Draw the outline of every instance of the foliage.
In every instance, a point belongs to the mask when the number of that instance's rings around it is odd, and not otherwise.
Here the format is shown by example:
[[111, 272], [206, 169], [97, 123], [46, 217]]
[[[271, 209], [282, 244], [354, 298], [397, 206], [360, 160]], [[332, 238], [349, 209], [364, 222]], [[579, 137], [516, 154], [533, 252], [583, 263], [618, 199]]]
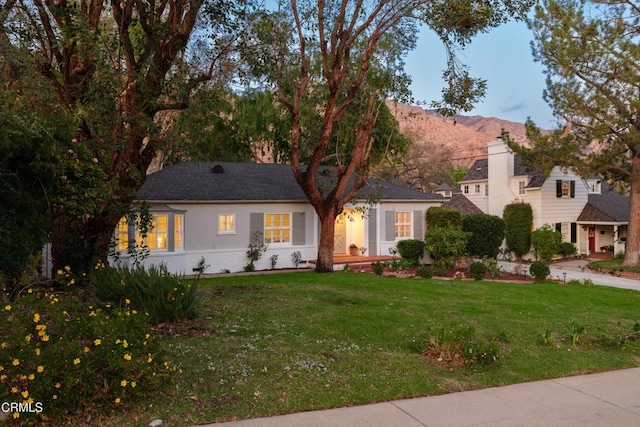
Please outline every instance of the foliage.
[[302, 261], [302, 256], [300, 251], [294, 251], [291, 256], [292, 263], [293, 263], [296, 268], [297, 268]]
[[99, 265], [89, 274], [91, 290], [100, 301], [118, 306], [126, 304], [132, 308], [148, 315], [148, 321], [155, 325], [164, 322], [177, 321], [196, 318], [199, 304], [197, 291], [198, 287], [198, 280], [187, 281], [182, 278], [169, 273], [165, 264], [158, 266], [150, 266], [146, 268], [141, 266], [130, 268], [126, 266], [112, 268]]
[[549, 275], [550, 271], [548, 264], [542, 261], [534, 261], [529, 268], [530, 273], [533, 277], [536, 282], [544, 282]]
[[397, 248], [400, 255], [403, 259], [407, 261], [413, 265], [418, 265], [424, 253], [425, 244], [424, 241], [416, 239], [406, 239], [404, 240], [400, 240], [397, 244]]
[[533, 231], [531, 235], [531, 244], [533, 247], [536, 258], [545, 262], [548, 263], [553, 259], [554, 255], [560, 251], [562, 242], [562, 234], [547, 224], [544, 225]]
[[248, 249], [246, 253], [249, 263], [244, 267], [244, 271], [248, 272], [255, 271], [255, 262], [259, 260], [266, 251], [268, 247], [264, 240], [262, 232], [257, 231], [259, 232], [255, 232], [252, 241], [248, 244]]
[[[547, 75], [547, 82], [544, 97], [564, 126], [564, 131], [559, 129], [551, 134], [542, 134], [532, 122], [528, 123], [528, 139], [532, 142], [533, 156], [546, 158], [547, 162], [574, 168], [584, 176], [596, 174], [604, 176], [605, 180], [622, 181], [630, 187], [631, 206], [637, 206], [640, 201], [640, 163], [636, 161], [640, 155], [640, 147], [637, 143], [640, 132], [640, 124], [637, 120], [637, 88], [640, 83], [640, 72], [636, 66], [640, 59], [636, 34], [640, 26], [636, 2], [592, 2], [580, 0], [545, 0], [538, 5], [529, 24], [534, 36], [533, 55], [543, 66]], [[640, 216], [631, 214], [629, 218], [625, 260], [625, 265], [639, 265], [638, 250], [640, 246]]]
[[573, 346], [576, 346], [581, 337], [583, 336], [586, 331], [585, 325], [578, 323], [575, 319], [571, 319], [567, 324], [567, 326], [570, 332], [571, 340]]
[[474, 261], [470, 266], [469, 271], [470, 275], [473, 279], [478, 281], [484, 279], [487, 273], [487, 266], [481, 261]]
[[378, 261], [371, 263], [372, 270], [374, 274], [378, 275], [382, 275], [384, 271], [385, 267], [385, 264], [382, 262]]
[[434, 273], [433, 274], [433, 270], [431, 267], [424, 265], [420, 265], [416, 270], [416, 275], [423, 278], [428, 279], [432, 278]]
[[533, 222], [533, 214], [531, 206], [525, 203], [515, 203], [505, 206], [503, 213], [503, 217], [505, 224], [505, 236], [507, 248], [519, 258], [528, 253], [531, 247], [531, 230]]
[[459, 211], [456, 210], [438, 207], [431, 207], [426, 212], [426, 220], [428, 228], [447, 228], [462, 229], [462, 217]]
[[0, 400], [7, 402], [41, 402], [47, 425], [54, 420], [86, 410], [105, 410], [128, 403], [146, 395], [150, 391], [160, 393], [168, 378], [162, 373], [176, 370], [168, 362], [164, 361], [159, 339], [149, 329], [147, 316], [131, 307], [126, 301], [116, 305], [89, 305], [66, 293], [53, 293], [47, 290], [37, 290], [25, 294], [5, 305], [0, 312]]
[[453, 172], [452, 175], [454, 182], [454, 184], [456, 184], [462, 180], [466, 175], [468, 172], [468, 168], [460, 167], [456, 167]]
[[571, 256], [577, 253], [577, 249], [575, 245], [573, 243], [569, 242], [562, 242], [559, 249], [558, 254], [563, 255], [561, 256], [565, 257]]
[[501, 272], [498, 262], [496, 258], [483, 257], [481, 262], [485, 265], [487, 274], [489, 274], [492, 278], [496, 278], [500, 276]]
[[485, 257], [496, 257], [504, 238], [505, 221], [498, 216], [479, 213], [467, 215], [462, 218], [462, 230], [466, 232], [470, 233], [466, 249], [467, 253], [474, 256]]
[[437, 228], [429, 228], [425, 234], [425, 249], [433, 256], [436, 261], [440, 260], [444, 258], [457, 257], [464, 255], [465, 250], [469, 234], [459, 229], [449, 228]]
[[274, 269], [277, 263], [278, 258], [278, 254], [274, 254], [269, 258], [270, 262], [271, 269]]

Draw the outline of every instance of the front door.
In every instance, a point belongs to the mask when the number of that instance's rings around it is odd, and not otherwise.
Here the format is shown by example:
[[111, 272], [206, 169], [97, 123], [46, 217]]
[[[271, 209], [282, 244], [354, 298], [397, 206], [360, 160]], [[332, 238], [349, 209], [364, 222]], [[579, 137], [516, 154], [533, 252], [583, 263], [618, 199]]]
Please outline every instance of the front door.
[[344, 213], [341, 213], [336, 219], [335, 225], [334, 236], [334, 254], [346, 254], [347, 247], [346, 242], [346, 217]]
[[594, 254], [596, 245], [595, 242], [595, 227], [593, 226], [589, 226], [588, 231], [588, 238], [589, 252]]

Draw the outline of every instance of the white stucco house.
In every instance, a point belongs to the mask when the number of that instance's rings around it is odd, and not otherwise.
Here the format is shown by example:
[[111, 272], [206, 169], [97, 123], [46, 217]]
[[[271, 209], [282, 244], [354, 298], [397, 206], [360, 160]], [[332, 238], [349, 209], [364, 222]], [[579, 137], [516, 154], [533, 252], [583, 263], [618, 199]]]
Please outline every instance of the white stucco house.
[[[147, 200], [155, 225], [144, 241], [150, 252], [143, 264], [166, 264], [170, 272], [192, 274], [202, 259], [206, 268], [204, 273], [217, 273], [221, 271], [242, 271], [248, 260], [246, 253], [250, 244], [257, 235], [266, 243], [267, 249], [255, 266], [258, 270], [270, 268], [270, 256], [278, 255], [276, 268], [293, 267], [292, 254], [298, 251], [305, 267], [307, 262], [316, 259], [320, 225], [317, 215], [295, 180], [290, 165], [221, 162], [217, 163], [195, 162], [183, 162], [149, 175], [137, 195], [138, 201]], [[369, 180], [368, 186], [361, 190], [356, 201], [346, 207], [336, 221], [335, 240], [335, 255], [347, 255], [351, 244], [365, 249], [364, 256], [389, 255], [389, 249], [394, 248], [399, 240], [411, 238], [423, 239], [425, 228], [425, 210], [443, 203], [442, 196], [422, 192], [375, 180]], [[135, 225], [122, 219], [115, 232], [120, 263], [130, 264], [132, 260], [127, 253], [127, 247], [143, 239]], [[374, 204], [365, 203], [370, 192], [379, 192], [379, 196]], [[330, 181], [330, 171], [324, 177]]]
[[488, 157], [474, 162], [465, 177], [459, 182], [460, 194], [484, 213], [502, 217], [504, 207], [510, 203], [521, 202], [530, 204], [533, 212], [533, 229], [548, 224], [562, 233], [564, 241], [574, 243], [581, 254], [587, 254], [599, 251], [604, 247], [614, 246], [614, 252], [624, 251], [629, 214], [629, 199], [619, 194], [599, 178], [584, 178], [576, 175], [573, 171], [556, 166], [547, 178], [539, 172], [526, 168], [521, 162], [521, 158], [510, 150], [501, 137], [495, 141], [488, 143]]

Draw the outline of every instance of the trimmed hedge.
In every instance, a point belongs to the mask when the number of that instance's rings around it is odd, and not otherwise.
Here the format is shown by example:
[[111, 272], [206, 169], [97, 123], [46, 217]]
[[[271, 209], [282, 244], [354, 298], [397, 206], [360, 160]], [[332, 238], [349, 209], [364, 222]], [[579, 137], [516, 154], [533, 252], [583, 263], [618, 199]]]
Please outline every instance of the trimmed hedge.
[[403, 259], [409, 262], [413, 265], [418, 265], [420, 260], [424, 253], [425, 244], [422, 240], [414, 239], [407, 239], [397, 242], [397, 248], [399, 253]]
[[533, 214], [531, 206], [526, 203], [514, 203], [509, 205], [505, 206], [503, 213], [503, 217], [505, 224], [505, 236], [507, 248], [519, 258], [528, 253], [531, 247], [531, 231], [533, 223]]
[[467, 215], [463, 217], [462, 228], [463, 231], [471, 233], [467, 242], [466, 251], [468, 254], [481, 257], [495, 257], [504, 239], [505, 223], [503, 219], [497, 216], [481, 213]]
[[544, 282], [549, 275], [550, 271], [549, 266], [545, 263], [541, 261], [535, 261], [530, 265], [529, 269], [530, 273], [534, 278], [535, 282]]
[[462, 229], [462, 217], [459, 211], [438, 207], [430, 207], [426, 213], [427, 228], [452, 228], [460, 230]]

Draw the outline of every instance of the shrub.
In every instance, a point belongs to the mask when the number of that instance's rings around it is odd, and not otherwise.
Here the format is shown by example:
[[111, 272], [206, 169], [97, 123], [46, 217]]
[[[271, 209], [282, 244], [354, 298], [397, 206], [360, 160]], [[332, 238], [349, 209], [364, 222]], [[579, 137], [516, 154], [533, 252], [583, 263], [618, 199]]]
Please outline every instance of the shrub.
[[469, 269], [469, 273], [471, 277], [475, 280], [482, 280], [484, 279], [487, 272], [487, 268], [485, 264], [481, 261], [477, 261], [472, 263]]
[[156, 266], [152, 265], [147, 268], [141, 267], [131, 268], [127, 267], [113, 268], [98, 266], [90, 275], [90, 281], [94, 294], [100, 301], [121, 306], [128, 300], [131, 308], [147, 314], [149, 320], [152, 324], [196, 318], [198, 309], [197, 280], [187, 281], [169, 273], [165, 265]]
[[482, 262], [485, 265], [486, 269], [486, 273], [489, 274], [492, 278], [499, 277], [501, 273], [500, 269], [498, 265], [498, 261], [494, 258], [487, 257], [483, 257]]
[[397, 243], [397, 247], [398, 251], [403, 259], [408, 261], [413, 265], [418, 265], [420, 260], [424, 254], [424, 250], [425, 244], [422, 240], [414, 239], [405, 239], [407, 240], [402, 240]]
[[459, 230], [462, 229], [462, 215], [456, 210], [438, 207], [430, 207], [426, 213], [427, 228], [454, 228]]
[[549, 266], [545, 263], [541, 261], [536, 261], [531, 264], [529, 269], [531, 274], [536, 282], [541, 282], [545, 281], [548, 276], [549, 276], [550, 272]]
[[378, 262], [374, 262], [371, 264], [372, 270], [376, 275], [382, 275], [384, 271], [385, 267], [385, 265], [383, 262], [377, 261]]
[[466, 248], [466, 252], [471, 255], [482, 257], [494, 257], [496, 256], [504, 238], [504, 228], [505, 230], [504, 220], [497, 216], [480, 213], [463, 216], [462, 230], [466, 232], [470, 233]]
[[419, 267], [416, 270], [416, 275], [424, 278], [429, 279], [433, 277], [433, 270], [431, 267], [425, 266], [424, 265]]
[[577, 250], [576, 246], [572, 243], [568, 242], [562, 242], [559, 249], [558, 253], [564, 257], [572, 256], [572, 255], [576, 254]]
[[468, 237], [468, 234], [459, 229], [447, 228], [429, 228], [425, 235], [425, 249], [434, 257], [436, 261], [445, 258], [463, 256]]
[[533, 231], [531, 235], [531, 243], [533, 247], [536, 258], [545, 262], [550, 262], [555, 254], [559, 252], [562, 242], [562, 234], [554, 229], [550, 225], [546, 224]]
[[163, 384], [170, 384], [161, 372], [175, 371], [163, 359], [160, 343], [149, 327], [147, 316], [133, 309], [125, 302], [121, 305], [92, 306], [71, 295], [47, 292], [34, 292], [21, 296], [0, 309], [0, 400], [6, 402], [41, 402], [48, 424], [52, 424], [52, 418], [65, 416], [72, 412], [123, 404], [131, 399], [143, 396], [151, 390], [161, 392]]
[[531, 245], [531, 230], [533, 222], [533, 214], [531, 206], [525, 203], [515, 203], [505, 206], [503, 213], [503, 217], [505, 224], [505, 236], [507, 248], [519, 258], [520, 258], [529, 252]]

